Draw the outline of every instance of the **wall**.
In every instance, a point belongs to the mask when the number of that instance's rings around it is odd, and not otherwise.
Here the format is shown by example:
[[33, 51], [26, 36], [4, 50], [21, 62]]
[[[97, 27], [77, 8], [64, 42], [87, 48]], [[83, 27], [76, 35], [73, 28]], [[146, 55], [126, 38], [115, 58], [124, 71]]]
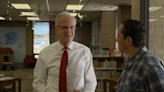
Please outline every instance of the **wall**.
[[[149, 14], [149, 18], [152, 19], [158, 19], [155, 21], [149, 21], [149, 51], [154, 54], [158, 57], [162, 59], [164, 62], [164, 39], [163, 41], [164, 35], [164, 30], [163, 32], [164, 28], [164, 18], [160, 17], [160, 16], [164, 15], [164, 8], [163, 3], [164, 5], [164, 0], [149, 0], [149, 7], [155, 6], [156, 7], [162, 7], [161, 9], [154, 11], [150, 11]], [[140, 20], [140, 0], [132, 0], [132, 18], [135, 19]]]
[[101, 47], [103, 48], [107, 48], [105, 47], [111, 48], [109, 49], [115, 48], [115, 32], [116, 28], [115, 30], [116, 26], [116, 11], [104, 11], [102, 12], [101, 21], [101, 41], [102, 39]]
[[140, 22], [140, 0], [132, 0], [132, 19], [139, 20]]
[[54, 42], [55, 42], [55, 33], [56, 35], [55, 30], [55, 22], [49, 22], [50, 24], [50, 44]]
[[81, 43], [86, 45], [89, 46], [91, 45], [91, 22], [82, 22], [81, 35]]
[[[20, 22], [16, 21], [11, 21], [13, 22], [7, 21], [0, 21], [0, 27], [25, 27], [26, 29], [26, 55], [32, 55], [33, 53], [33, 35], [32, 26], [32, 22], [30, 22], [29, 21], [28, 26], [26, 26], [27, 22], [19, 21]], [[14, 63], [14, 66], [17, 68], [23, 68], [24, 67], [23, 63]]]
[[149, 51], [156, 55], [156, 56], [160, 58], [164, 61], [164, 39], [163, 41], [164, 37], [164, 18], [160, 17], [164, 15], [164, 0], [150, 0], [149, 3], [149, 7], [155, 6], [159, 7], [163, 7], [161, 9], [154, 11], [149, 12], [149, 17], [152, 19], [158, 19], [155, 21], [149, 22]]
[[119, 6], [118, 13], [118, 25], [120, 25], [124, 20], [131, 19], [131, 6]]
[[13, 22], [4, 21], [0, 21], [0, 27], [25, 27], [26, 29], [26, 55], [32, 55], [33, 53], [33, 37], [32, 26], [32, 22], [27, 23], [30, 25], [26, 26], [27, 22], [21, 22], [13, 21], [15, 22], [11, 21]]

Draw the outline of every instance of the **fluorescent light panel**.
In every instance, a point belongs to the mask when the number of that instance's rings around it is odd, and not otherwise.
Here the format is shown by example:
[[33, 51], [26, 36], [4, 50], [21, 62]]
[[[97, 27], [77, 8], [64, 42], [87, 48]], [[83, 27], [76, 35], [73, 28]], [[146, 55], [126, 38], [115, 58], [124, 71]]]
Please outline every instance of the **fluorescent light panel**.
[[82, 9], [84, 5], [67, 5], [66, 10], [81, 10]]
[[149, 19], [150, 22], [156, 21], [158, 19]]
[[39, 20], [39, 18], [37, 17], [27, 17], [28, 20]]
[[76, 16], [78, 14], [76, 13], [70, 13], [71, 16]]
[[118, 9], [118, 6], [110, 6], [108, 10], [113, 11]]
[[149, 11], [155, 11], [161, 9], [163, 7], [149, 7]]
[[5, 18], [4, 17], [0, 17], [0, 20], [5, 20]]
[[19, 16], [38, 16], [33, 12], [21, 12], [21, 15]]
[[16, 9], [31, 9], [31, 7], [27, 4], [16, 4], [12, 3], [11, 5]]

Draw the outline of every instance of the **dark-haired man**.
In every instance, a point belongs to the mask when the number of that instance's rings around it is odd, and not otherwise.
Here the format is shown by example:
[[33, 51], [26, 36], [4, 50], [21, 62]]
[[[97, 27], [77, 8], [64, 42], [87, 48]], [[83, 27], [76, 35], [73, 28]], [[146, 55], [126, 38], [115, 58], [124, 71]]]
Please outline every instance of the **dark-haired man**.
[[118, 31], [118, 35], [116, 39], [116, 40], [118, 43], [118, 47], [120, 51], [125, 53], [128, 55], [129, 59], [125, 66], [121, 76], [118, 82], [116, 91], [119, 92], [164, 92], [164, 66], [161, 60], [159, 59], [148, 51], [145, 46], [145, 32], [144, 25], [140, 22], [136, 20], [134, 20], [128, 19], [130, 20], [125, 20], [119, 27]]

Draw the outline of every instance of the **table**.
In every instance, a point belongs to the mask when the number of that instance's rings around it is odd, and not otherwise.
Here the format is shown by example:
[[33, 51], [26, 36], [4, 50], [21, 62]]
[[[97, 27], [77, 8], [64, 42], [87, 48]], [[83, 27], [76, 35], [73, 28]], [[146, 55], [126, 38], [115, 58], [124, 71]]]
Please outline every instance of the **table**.
[[114, 90], [114, 86], [117, 85], [117, 81], [119, 80], [120, 76], [116, 77], [114, 77], [108, 78], [103, 80], [104, 88], [104, 92], [107, 92], [106, 89], [106, 82], [109, 82], [110, 84], [110, 90], [109, 88], [110, 91], [109, 92], [116, 92]]
[[4, 90], [5, 85], [9, 85], [10, 84], [11, 85], [12, 84], [14, 91], [15, 92], [16, 92], [16, 80], [18, 83], [18, 92], [21, 92], [21, 78], [9, 77], [5, 76], [1, 76], [0, 79], [0, 89], [1, 91], [0, 92], [3, 92], [3, 88]]

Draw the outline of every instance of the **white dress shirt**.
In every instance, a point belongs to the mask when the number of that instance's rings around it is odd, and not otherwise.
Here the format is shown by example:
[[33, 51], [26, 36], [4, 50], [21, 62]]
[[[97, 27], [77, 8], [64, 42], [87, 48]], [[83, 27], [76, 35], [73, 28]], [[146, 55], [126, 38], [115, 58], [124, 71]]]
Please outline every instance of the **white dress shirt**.
[[[94, 92], [96, 87], [97, 83], [94, 70], [93, 68], [92, 55], [90, 49], [84, 45], [81, 44], [73, 41], [72, 42], [68, 47], [68, 51], [67, 49], [68, 55], [68, 63], [66, 71], [67, 81], [67, 92], [74, 92], [73, 89], [78, 90], [81, 92]], [[53, 43], [45, 48], [41, 51], [34, 70], [34, 76], [33, 87], [35, 92], [59, 92], [59, 79], [60, 67], [62, 55], [64, 51], [64, 46], [58, 41], [54, 43]]]

